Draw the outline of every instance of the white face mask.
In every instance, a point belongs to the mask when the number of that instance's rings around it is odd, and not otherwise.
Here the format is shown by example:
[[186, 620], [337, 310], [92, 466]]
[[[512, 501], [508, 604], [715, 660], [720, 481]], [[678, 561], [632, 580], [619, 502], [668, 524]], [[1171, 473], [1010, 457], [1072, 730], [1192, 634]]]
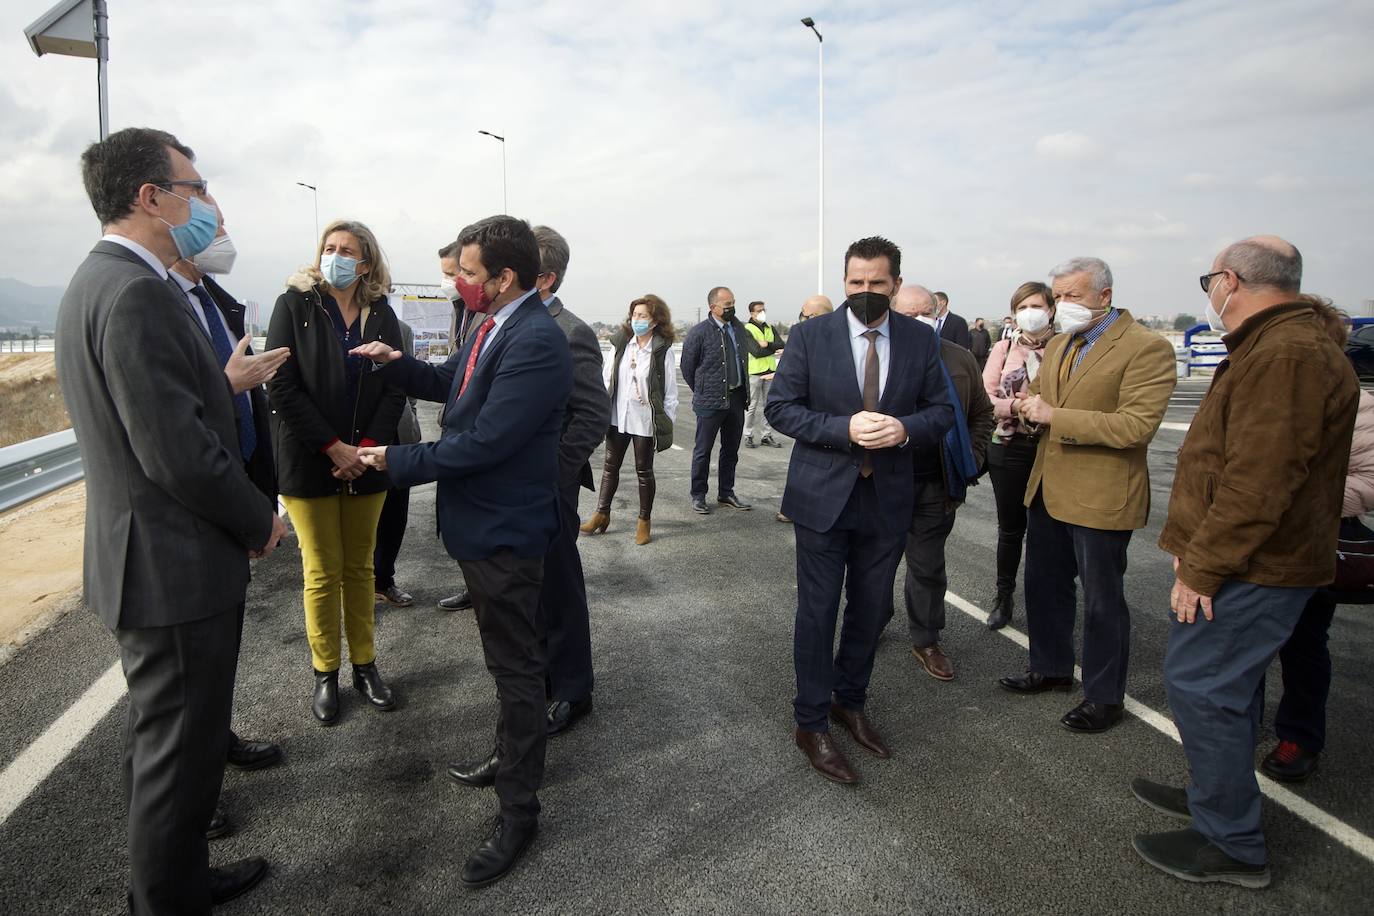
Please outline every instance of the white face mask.
[[1066, 333], [1073, 333], [1090, 323], [1093, 319], [1092, 311], [1079, 303], [1062, 301], [1056, 303], [1056, 311], [1059, 325], [1061, 330]]
[[938, 325], [938, 321], [935, 317], [927, 315], [922, 315], [918, 316], [914, 316], [916, 320], [930, 327], [933, 331], [937, 329]]
[[445, 276], [440, 281], [439, 285], [443, 293], [452, 301], [456, 301], [460, 298], [460, 294], [457, 288], [455, 279]]
[[1227, 294], [1220, 311], [1213, 310], [1210, 292], [1208, 295], [1205, 315], [1210, 328], [1216, 333], [1225, 334], [1228, 330], [1223, 321], [1223, 316], [1235, 291]]
[[755, 314], [755, 320], [760, 324], [767, 324], [767, 315], [765, 310], [761, 310]]
[[1029, 307], [1016, 312], [1015, 319], [1017, 326], [1024, 332], [1031, 334], [1038, 334], [1049, 326], [1049, 316], [1047, 310], [1033, 307]]
[[225, 234], [214, 239], [207, 248], [190, 258], [190, 263], [198, 270], [205, 274], [218, 275], [226, 275], [230, 273], [237, 254], [235, 246], [229, 236]]

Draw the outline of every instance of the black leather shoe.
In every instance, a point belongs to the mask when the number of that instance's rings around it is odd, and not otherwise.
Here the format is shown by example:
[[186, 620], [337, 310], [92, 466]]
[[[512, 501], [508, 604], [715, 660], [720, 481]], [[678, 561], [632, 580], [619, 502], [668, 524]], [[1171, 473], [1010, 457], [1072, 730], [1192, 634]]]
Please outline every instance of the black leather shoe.
[[353, 665], [353, 687], [364, 695], [373, 706], [383, 711], [391, 711], [396, 707], [392, 691], [385, 683], [378, 673], [375, 662], [362, 665]]
[[741, 501], [734, 493], [718, 495], [717, 504], [729, 506], [738, 510], [748, 510], [752, 509], [752, 505]]
[[315, 685], [312, 706], [312, 712], [317, 720], [323, 725], [332, 725], [337, 721], [338, 713], [338, 669], [327, 672], [314, 671]]
[[1082, 733], [1097, 733], [1106, 731], [1121, 722], [1124, 717], [1124, 706], [1120, 704], [1103, 704], [1085, 701], [1062, 717], [1061, 724], [1069, 730]]
[[222, 809], [216, 805], [214, 813], [205, 833], [207, 841], [224, 837], [232, 831], [232, 824]]
[[273, 743], [253, 741], [244, 741], [231, 731], [230, 736], [230, 743], [227, 755], [227, 763], [237, 769], [247, 771], [262, 769], [280, 762], [282, 755], [280, 747]]
[[268, 865], [266, 860], [260, 857], [251, 857], [223, 866], [209, 868], [210, 897], [213, 905], [219, 905], [234, 899], [255, 887], [267, 875]]
[[1032, 671], [1028, 671], [1024, 674], [1000, 678], [997, 684], [1003, 689], [1013, 693], [1030, 694], [1035, 694], [1051, 690], [1057, 690], [1067, 692], [1073, 688], [1073, 677], [1048, 677]]
[[1188, 803], [1186, 789], [1169, 786], [1141, 778], [1137, 778], [1131, 781], [1131, 791], [1136, 798], [1149, 807], [1163, 814], [1185, 820], [1191, 820], [1191, 813]]
[[1317, 768], [1320, 754], [1307, 751], [1295, 742], [1280, 740], [1279, 744], [1263, 759], [1260, 769], [1266, 775], [1281, 782], [1296, 783], [1305, 781]]
[[774, 438], [770, 435], [766, 435], [762, 437], [760, 444], [763, 445], [768, 445], [777, 448], [782, 448], [782, 443]]
[[987, 627], [992, 630], [998, 630], [1006, 626], [1010, 621], [1013, 615], [1014, 607], [1013, 592], [998, 592], [995, 598], [992, 610], [988, 616]]
[[453, 764], [447, 768], [448, 775], [455, 780], [465, 785], [482, 788], [494, 785], [495, 777], [500, 758], [498, 749], [493, 749], [489, 756], [479, 761]]
[[1195, 883], [1227, 883], [1255, 889], [1267, 887], [1272, 879], [1267, 864], [1248, 864], [1232, 858], [1197, 831], [1190, 828], [1171, 832], [1137, 835], [1133, 841], [1133, 848], [1147, 863], [1173, 876]]
[[707, 505], [704, 497], [692, 497], [692, 507], [693, 511], [702, 514], [711, 514], [715, 510]]
[[547, 735], [551, 737], [558, 735], [567, 730], [570, 726], [589, 712], [592, 707], [592, 696], [588, 696], [578, 701], [555, 701], [550, 703], [547, 708]]
[[455, 594], [437, 601], [439, 608], [448, 611], [454, 611], [472, 608], [473, 604], [468, 590], [465, 588]]
[[522, 824], [498, 818], [491, 833], [472, 853], [464, 866], [460, 880], [465, 887], [472, 889], [485, 887], [501, 879], [515, 864], [537, 834], [539, 825], [536, 820]]
[[378, 601], [384, 601], [395, 607], [409, 607], [413, 605], [414, 601], [411, 595], [393, 584], [385, 589], [379, 589], [375, 591], [375, 596]]

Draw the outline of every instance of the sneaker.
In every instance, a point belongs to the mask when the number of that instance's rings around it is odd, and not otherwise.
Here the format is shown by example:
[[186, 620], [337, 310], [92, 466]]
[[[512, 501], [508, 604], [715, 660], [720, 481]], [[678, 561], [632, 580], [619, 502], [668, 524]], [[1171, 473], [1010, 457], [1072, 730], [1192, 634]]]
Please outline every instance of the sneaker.
[[755, 443], [752, 436], [747, 436], [744, 440], [745, 447], [752, 449], [757, 447]]
[[1261, 762], [1261, 771], [1269, 777], [1282, 782], [1292, 783], [1303, 782], [1316, 770], [1320, 754], [1315, 752], [1308, 752], [1295, 742], [1283, 740]]
[[1183, 830], [1152, 834], [1138, 834], [1133, 841], [1133, 847], [1139, 856], [1152, 866], [1181, 879], [1196, 883], [1227, 883], [1254, 889], [1267, 887], [1272, 878], [1267, 864], [1253, 864], [1242, 862], [1231, 857], [1196, 830], [1189, 828]]

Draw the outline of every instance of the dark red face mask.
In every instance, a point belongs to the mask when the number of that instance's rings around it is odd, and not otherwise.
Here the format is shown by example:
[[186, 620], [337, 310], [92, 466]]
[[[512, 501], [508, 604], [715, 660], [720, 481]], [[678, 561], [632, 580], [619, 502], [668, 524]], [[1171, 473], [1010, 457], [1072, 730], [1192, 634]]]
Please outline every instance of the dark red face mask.
[[484, 313], [489, 312], [494, 300], [486, 294], [483, 285], [470, 282], [461, 276], [456, 276], [455, 285], [465, 305], [470, 311]]

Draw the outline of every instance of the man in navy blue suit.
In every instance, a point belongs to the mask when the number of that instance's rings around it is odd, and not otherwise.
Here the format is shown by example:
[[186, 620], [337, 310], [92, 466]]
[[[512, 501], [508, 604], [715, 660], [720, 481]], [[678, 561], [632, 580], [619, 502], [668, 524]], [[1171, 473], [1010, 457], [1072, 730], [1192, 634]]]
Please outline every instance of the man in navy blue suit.
[[387, 379], [414, 397], [448, 403], [440, 441], [360, 450], [363, 463], [386, 470], [397, 487], [438, 481], [437, 501], [440, 530], [446, 549], [460, 564], [474, 604], [488, 670], [496, 680], [499, 703], [495, 752], [478, 762], [450, 766], [450, 776], [468, 785], [495, 786], [502, 813], [491, 834], [470, 856], [460, 878], [469, 888], [491, 884], [509, 871], [537, 833], [540, 806], [536, 794], [542, 779], [546, 746], [545, 655], [539, 605], [546, 553], [561, 524], [558, 504], [559, 444], [564, 408], [572, 387], [572, 362], [566, 338], [535, 293], [540, 261], [536, 238], [526, 221], [495, 215], [464, 229], [457, 240], [460, 246], [457, 285], [468, 308], [485, 316], [466, 344], [443, 365], [436, 368], [375, 341], [351, 351], [384, 365]]
[[[796, 742], [816, 770], [832, 781], [852, 784], [858, 776], [829, 736], [828, 717], [844, 726], [860, 746], [881, 759], [891, 753], [863, 711], [878, 639], [893, 612], [893, 586], [913, 508], [913, 454], [936, 447], [955, 420], [935, 332], [911, 318], [889, 312], [890, 300], [900, 287], [900, 249], [887, 239], [872, 237], [852, 243], [845, 255], [846, 301], [840, 310], [794, 326], [765, 410], [772, 427], [795, 439], [781, 511], [795, 522], [798, 602], [794, 634]], [[841, 589], [847, 587], [847, 601], [838, 652], [833, 647]]]

